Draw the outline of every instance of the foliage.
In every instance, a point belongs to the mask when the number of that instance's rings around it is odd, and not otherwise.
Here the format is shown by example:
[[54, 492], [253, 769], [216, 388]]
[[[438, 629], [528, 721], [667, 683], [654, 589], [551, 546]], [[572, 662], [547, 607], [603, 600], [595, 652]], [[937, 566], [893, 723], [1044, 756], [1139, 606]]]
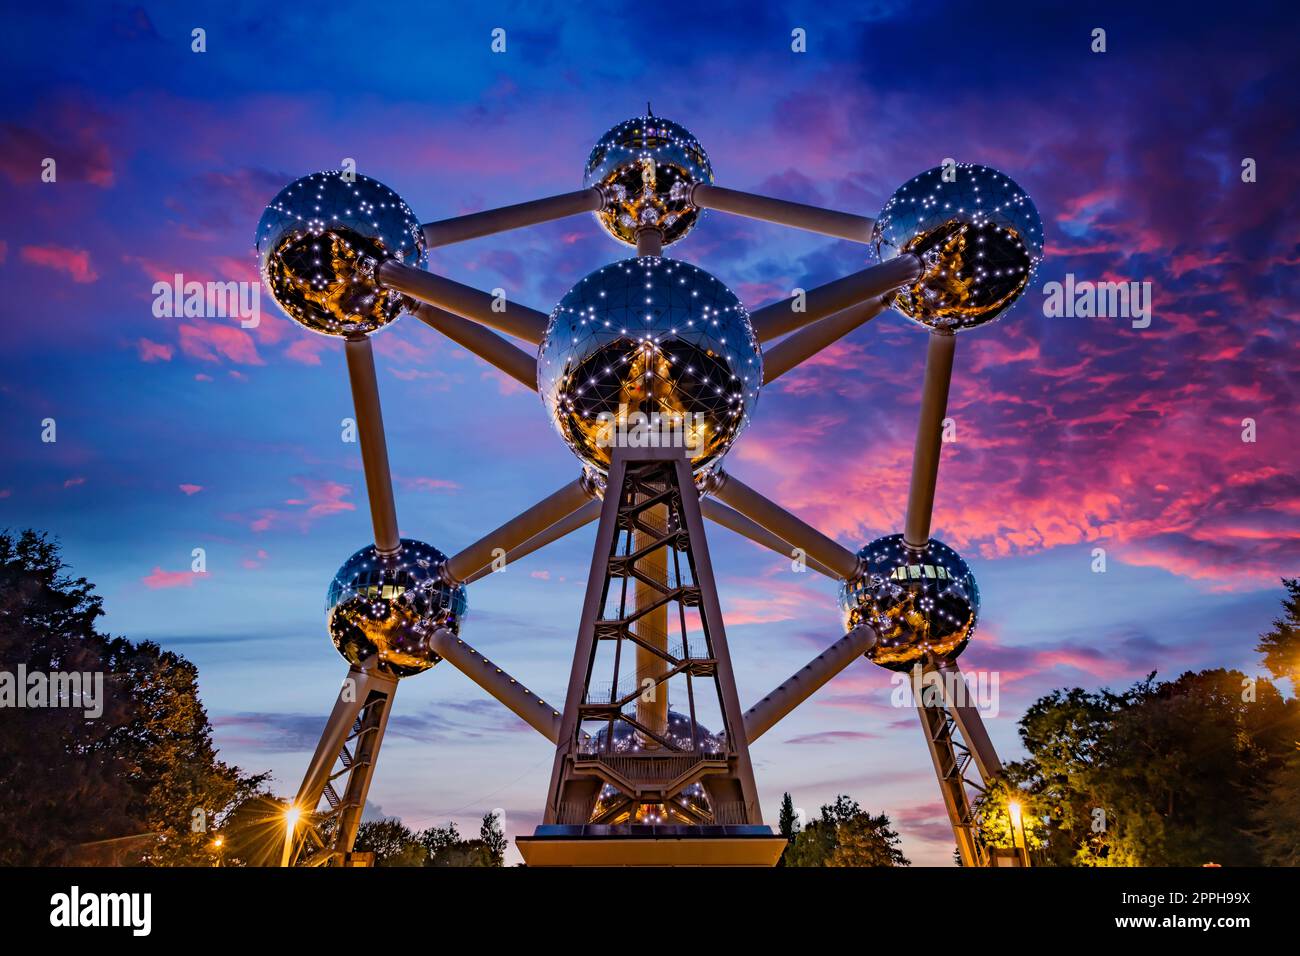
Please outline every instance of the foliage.
[[800, 828], [790, 793], [784, 792], [779, 814], [779, 833], [789, 841], [793, 841]]
[[884, 814], [874, 816], [862, 810], [858, 803], [845, 795], [838, 795], [834, 803], [822, 806], [819, 819], [810, 822], [789, 844], [782, 858], [785, 865], [793, 867], [841, 867], [908, 866], [909, 862], [899, 849], [900, 837], [892, 828], [888, 816]]
[[103, 612], [101, 599], [85, 579], [68, 577], [57, 544], [44, 535], [28, 530], [16, 536], [0, 531], [0, 668], [12, 673], [22, 663], [29, 673], [73, 672], [103, 675], [104, 705], [102, 716], [88, 717], [83, 707], [14, 708], [0, 723], [0, 815], [7, 823], [0, 831], [0, 866], [56, 863], [77, 844], [146, 833], [158, 836], [142, 862], [153, 865], [207, 865], [213, 862], [213, 832], [236, 805], [261, 790], [267, 775], [249, 776], [219, 760], [211, 737], [212, 729], [197, 693], [197, 670], [186, 659], [151, 642], [136, 643], [100, 634], [95, 624]]
[[1283, 579], [1282, 584], [1286, 593], [1283, 599], [1283, 617], [1274, 620], [1272, 630], [1261, 636], [1256, 650], [1263, 655], [1266, 668], [1278, 679], [1289, 678], [1294, 692], [1300, 695], [1300, 578]]
[[493, 866], [502, 866], [504, 862], [504, 855], [509, 845], [501, 825], [500, 819], [495, 812], [489, 812], [482, 818], [480, 830], [480, 840], [490, 857]]

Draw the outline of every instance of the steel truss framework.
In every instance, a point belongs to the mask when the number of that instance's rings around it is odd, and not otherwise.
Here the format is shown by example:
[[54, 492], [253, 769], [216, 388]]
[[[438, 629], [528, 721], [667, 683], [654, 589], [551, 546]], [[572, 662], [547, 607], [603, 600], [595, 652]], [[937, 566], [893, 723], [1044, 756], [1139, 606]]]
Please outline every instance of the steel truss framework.
[[[725, 472], [715, 471], [700, 495], [685, 458], [632, 456], [616, 453], [602, 503], [600, 488], [582, 476], [453, 555], [443, 570], [448, 582], [470, 584], [492, 571], [494, 553], [515, 561], [598, 519], [600, 524], [567, 698], [561, 705], [546, 702], [447, 629], [433, 635], [434, 650], [558, 747], [545, 822], [584, 829], [627, 813], [634, 804], [657, 804], [670, 822], [714, 830], [718, 841], [764, 833], [749, 757], [749, 745], [875, 644], [876, 636], [866, 625], [849, 632], [741, 715], [701, 521], [705, 518], [781, 555], [803, 554], [808, 568], [840, 582], [861, 572], [857, 555]], [[351, 850], [398, 683], [377, 670], [351, 667], [293, 804], [322, 824], [294, 836], [286, 860], [300, 864], [358, 864]], [[548, 315], [428, 272], [389, 259], [375, 270], [379, 284], [406, 295], [415, 317], [531, 389], [537, 389], [537, 358], [509, 339], [535, 349], [542, 341]], [[752, 311], [750, 318], [763, 351], [764, 383], [773, 381], [881, 313], [893, 291], [917, 279], [923, 268], [918, 256], [905, 254], [812, 290]], [[963, 864], [976, 867], [994, 862], [979, 843], [970, 793], [985, 788], [1001, 769], [977, 710], [958, 700], [924, 700], [917, 695], [918, 714]], [[680, 674], [690, 681], [692, 701], [706, 687], [720, 698], [723, 723], [712, 750], [695, 740], [685, 749], [665, 733], [666, 708], [648, 708], [622, 692], [618, 670], [604, 697], [592, 683], [595, 648], [610, 641], [636, 655], [636, 677], [648, 668], [654, 685]], [[956, 338], [951, 331], [930, 331], [905, 524], [905, 542], [916, 548], [928, 542]], [[347, 338], [345, 346], [377, 551], [394, 553], [399, 539], [371, 344], [363, 335]], [[863, 243], [872, 237], [873, 219], [700, 183], [690, 191], [690, 204]], [[596, 187], [423, 225], [426, 246], [437, 247], [605, 208], [613, 199]], [[668, 606], [698, 608], [705, 625], [699, 648], [667, 645]], [[607, 752], [618, 723], [626, 723], [647, 749], [631, 763]], [[585, 862], [664, 862], [653, 854], [640, 861], [627, 841], [583, 858]], [[650, 227], [637, 232], [637, 255], [660, 255], [663, 235]], [[612, 588], [626, 591], [629, 581], [638, 594], [611, 619], [603, 608]], [[702, 785], [709, 799], [692, 804], [681, 796], [692, 784]], [[773, 863], [775, 855], [740, 852], [725, 859]], [[592, 720], [606, 722], [604, 739], [581, 728]], [[955, 663], [941, 667], [948, 677], [960, 679]], [[534, 863], [548, 860], [534, 839]]]

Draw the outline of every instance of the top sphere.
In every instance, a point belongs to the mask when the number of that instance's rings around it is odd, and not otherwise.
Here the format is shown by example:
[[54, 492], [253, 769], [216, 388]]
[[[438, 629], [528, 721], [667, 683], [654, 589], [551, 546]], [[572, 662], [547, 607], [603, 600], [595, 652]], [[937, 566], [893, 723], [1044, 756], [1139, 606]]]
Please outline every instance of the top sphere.
[[1025, 290], [1043, 254], [1043, 230], [1038, 211], [1029, 196], [1015, 182], [993, 168], [969, 163], [932, 168], [903, 184], [886, 203], [876, 222], [872, 240], [882, 263], [904, 252], [919, 253], [926, 264], [922, 277], [898, 290], [891, 301], [894, 308], [920, 324], [933, 329], [964, 330], [992, 322], [1012, 305]]
[[554, 425], [581, 461], [602, 474], [608, 470], [614, 446], [685, 447], [696, 471], [718, 462], [749, 421], [763, 378], [761, 353], [745, 307], [719, 279], [692, 265], [660, 257], [639, 257], [608, 264], [579, 281], [553, 310], [538, 357], [538, 388]]
[[370, 333], [392, 322], [403, 312], [406, 299], [399, 293], [377, 285], [376, 268], [390, 258], [407, 265], [422, 267], [427, 262], [422, 225], [404, 201], [384, 184], [360, 174], [326, 171], [301, 178], [283, 189], [267, 207], [257, 227], [256, 247], [263, 281], [273, 298], [290, 318], [312, 331], [336, 337]]
[[696, 183], [713, 183], [713, 174], [707, 154], [689, 131], [665, 118], [648, 115], [623, 121], [605, 133], [593, 149], [585, 166], [584, 185], [601, 188], [606, 200], [605, 208], [595, 214], [599, 222], [614, 238], [635, 247], [637, 231], [646, 228], [661, 230], [664, 246], [683, 237], [693, 227], [701, 212], [690, 204], [690, 190]]
[[865, 656], [875, 663], [892, 670], [905, 671], [918, 664], [953, 662], [969, 642], [977, 623], [980, 604], [979, 590], [970, 568], [956, 551], [933, 537], [922, 550], [908, 548], [901, 533], [877, 538], [858, 552], [864, 572], [841, 585], [840, 600], [846, 632], [865, 624], [876, 630], [878, 640]]

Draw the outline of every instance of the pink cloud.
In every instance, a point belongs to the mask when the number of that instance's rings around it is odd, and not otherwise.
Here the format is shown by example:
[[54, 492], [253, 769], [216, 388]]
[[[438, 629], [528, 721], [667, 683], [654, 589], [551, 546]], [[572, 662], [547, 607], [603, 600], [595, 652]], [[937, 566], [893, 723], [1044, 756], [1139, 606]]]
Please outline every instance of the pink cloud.
[[152, 341], [146, 338], [142, 338], [137, 341], [137, 348], [142, 362], [171, 361], [174, 351], [172, 346]]
[[178, 486], [181, 491], [187, 496], [191, 496], [203, 490], [203, 487], [199, 485], [185, 483]]
[[73, 249], [55, 245], [44, 246], [23, 246], [21, 252], [22, 259], [27, 262], [67, 273], [76, 283], [83, 284], [95, 281], [100, 277], [91, 266], [89, 254], [86, 250]]
[[197, 579], [206, 577], [208, 572], [178, 571], [165, 571], [160, 567], [156, 566], [150, 574], [142, 578], [141, 582], [150, 589], [164, 589], [182, 587], [191, 587]]
[[264, 364], [257, 351], [253, 338], [243, 329], [237, 326], [197, 320], [180, 325], [180, 347], [183, 353], [192, 358], [209, 362], [219, 362], [223, 358], [239, 364], [254, 365]]
[[84, 476], [77, 476], [65, 480], [63, 484], [64, 489], [78, 486], [85, 484], [87, 480]]

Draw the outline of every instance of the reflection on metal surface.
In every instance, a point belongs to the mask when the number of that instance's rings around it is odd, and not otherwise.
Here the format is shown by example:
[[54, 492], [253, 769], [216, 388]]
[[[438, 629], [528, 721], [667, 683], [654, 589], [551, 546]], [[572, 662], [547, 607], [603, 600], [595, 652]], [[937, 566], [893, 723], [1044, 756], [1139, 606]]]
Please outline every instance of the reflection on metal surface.
[[[606, 784], [600, 791], [590, 819], [610, 824], [636, 823], [653, 824], [685, 819], [689, 824], [713, 816], [706, 790], [701, 783], [695, 782], [682, 789], [668, 803], [629, 803], [617, 788]], [[722, 736], [716, 736], [697, 722], [693, 726], [690, 716], [670, 710], [663, 724], [651, 728], [656, 734], [666, 739], [681, 751], [725, 756], [726, 744]], [[618, 721], [613, 723], [613, 737], [611, 742], [607, 727], [581, 741], [578, 754], [637, 754], [643, 752], [640, 735], [629, 723]]]
[[1025, 191], [1004, 174], [983, 165], [959, 164], [931, 168], [901, 186], [886, 203], [876, 222], [872, 240], [882, 262], [907, 251], [921, 255], [926, 267], [921, 277], [893, 295], [892, 307], [929, 328], [961, 330], [989, 323], [1008, 309], [1026, 288], [1043, 254], [1043, 231], [1039, 213]]
[[590, 274], [570, 290], [553, 311], [538, 359], [539, 390], [555, 428], [583, 463], [603, 473], [608, 467], [614, 446], [649, 442], [685, 447], [696, 469], [718, 461], [745, 427], [757, 400], [762, 379], [761, 355], [745, 307], [718, 279], [693, 266], [657, 256], [617, 261]]
[[637, 231], [648, 228], [661, 230], [665, 245], [683, 237], [693, 226], [701, 213], [690, 202], [691, 187], [700, 182], [712, 183], [713, 175], [708, 156], [693, 135], [674, 122], [648, 114], [618, 124], [603, 135], [590, 154], [583, 177], [585, 186], [600, 188], [606, 199], [605, 208], [595, 214], [602, 226], [618, 240], [635, 246]]
[[404, 310], [406, 300], [399, 292], [377, 286], [375, 269], [389, 258], [411, 266], [424, 266], [426, 259], [423, 231], [411, 209], [388, 187], [363, 175], [351, 173], [348, 180], [341, 171], [326, 171], [303, 177], [283, 189], [267, 207], [257, 227], [256, 249], [263, 282], [276, 302], [294, 321], [317, 333], [342, 336], [372, 332], [395, 320]]
[[846, 633], [865, 623], [876, 631], [878, 639], [866, 655], [871, 661], [893, 670], [908, 670], [917, 663], [954, 661], [967, 644], [976, 627], [980, 602], [978, 586], [966, 562], [952, 548], [933, 538], [923, 550], [907, 548], [900, 533], [875, 539], [858, 553], [864, 568], [863, 573], [841, 585], [840, 600]]
[[332, 581], [327, 595], [327, 622], [331, 638], [342, 656], [355, 666], [374, 667], [391, 676], [404, 677], [426, 670], [440, 660], [430, 644], [434, 631], [443, 627], [456, 634], [468, 607], [465, 587], [448, 585], [440, 575], [447, 556], [424, 542], [403, 538], [396, 554], [382, 555], [370, 544], [347, 559]]

